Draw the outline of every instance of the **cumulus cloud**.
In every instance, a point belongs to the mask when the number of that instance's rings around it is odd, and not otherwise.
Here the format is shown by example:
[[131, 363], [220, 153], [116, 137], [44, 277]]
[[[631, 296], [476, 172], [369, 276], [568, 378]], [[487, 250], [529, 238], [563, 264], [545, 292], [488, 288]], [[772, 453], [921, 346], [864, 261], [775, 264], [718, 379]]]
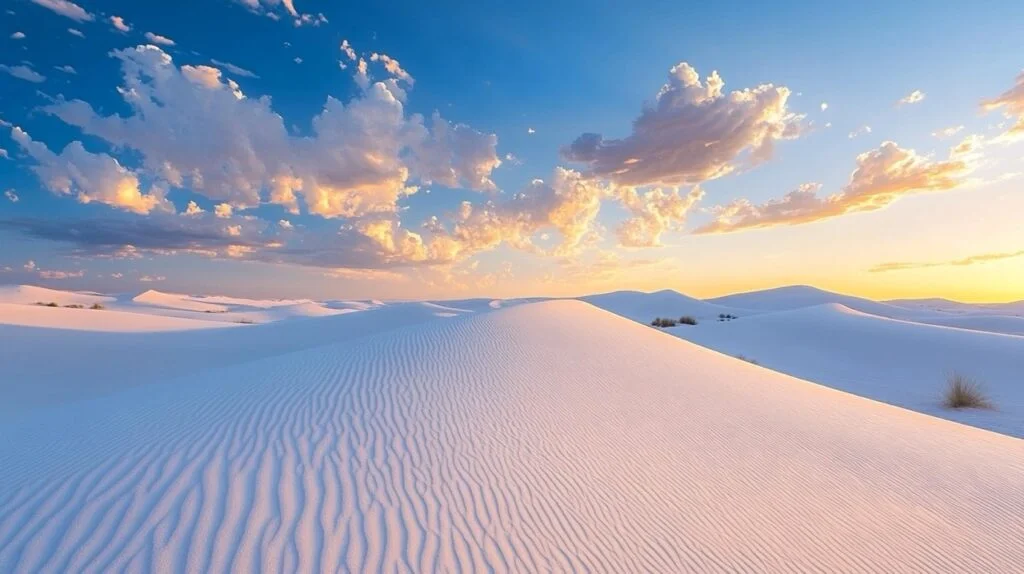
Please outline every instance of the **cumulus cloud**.
[[561, 151], [567, 160], [585, 163], [593, 175], [624, 185], [689, 185], [721, 177], [743, 164], [751, 165], [770, 158], [776, 141], [798, 137], [802, 128], [802, 117], [787, 110], [790, 89], [766, 84], [750, 89], [723, 93], [724, 82], [715, 71], [702, 82], [695, 68], [684, 62], [672, 68], [654, 103], [645, 107], [633, 124], [631, 134], [621, 139], [607, 139], [597, 133], [585, 133]]
[[1016, 78], [1014, 86], [996, 97], [982, 102], [982, 110], [987, 111], [1001, 110], [1009, 118], [1016, 121], [1009, 129], [1000, 136], [1000, 141], [1010, 142], [1024, 139], [1024, 72], [1021, 72]]
[[840, 192], [826, 197], [819, 196], [820, 184], [814, 183], [805, 184], [781, 198], [757, 205], [743, 199], [713, 209], [716, 220], [694, 231], [697, 233], [722, 233], [751, 229], [807, 223], [851, 213], [880, 210], [904, 195], [953, 189], [963, 183], [965, 175], [973, 168], [972, 162], [954, 151], [947, 161], [935, 161], [912, 150], [899, 147], [896, 143], [887, 140], [879, 148], [860, 154], [856, 160], [857, 166]]
[[94, 16], [78, 5], [68, 0], [31, 0], [33, 3], [48, 9], [62, 16], [81, 22], [94, 20]]
[[920, 90], [914, 90], [909, 94], [899, 100], [898, 103], [900, 105], [906, 105], [918, 103], [924, 100], [926, 96], [926, 94]]
[[190, 217], [198, 216], [206, 212], [194, 201], [189, 201], [185, 209], [182, 213], [182, 215]]
[[20, 199], [16, 192], [12, 189], [7, 189], [9, 190], [5, 190], [4, 195], [7, 200], [13, 203], [16, 203], [20, 201]]
[[5, 159], [10, 159], [9, 154], [7, 150], [3, 148], [0, 148], [0, 158]]
[[67, 31], [71, 34], [77, 37], [84, 38], [86, 38], [85, 37], [84, 33], [77, 29], [73, 28], [68, 28]]
[[121, 32], [127, 33], [131, 30], [131, 26], [121, 17], [112, 15], [109, 19], [112, 26], [117, 30]]
[[429, 221], [426, 227], [433, 233], [435, 252], [446, 254], [443, 258], [456, 259], [478, 252], [493, 249], [504, 242], [516, 248], [538, 253], [544, 251], [534, 243], [534, 236], [545, 230], [557, 230], [562, 240], [550, 253], [558, 255], [574, 254], [596, 238], [594, 225], [603, 199], [610, 196], [611, 190], [609, 186], [585, 177], [577, 171], [557, 167], [550, 181], [535, 179], [521, 191], [505, 201], [476, 206], [464, 201], [456, 216], [454, 226], [450, 232], [437, 220]]
[[12, 34], [11, 34], [10, 38], [16, 40], [24, 39], [27, 36], [22, 32], [19, 31]]
[[139, 282], [158, 282], [163, 281], [167, 278], [165, 276], [155, 275], [144, 275], [139, 278]]
[[829, 104], [826, 102], [822, 102], [820, 105], [820, 109], [821, 111], [825, 111], [829, 108]]
[[0, 70], [5, 72], [13, 77], [34, 83], [40, 83], [45, 81], [46, 77], [33, 70], [29, 65], [19, 65], [11, 66], [0, 64]]
[[53, 69], [69, 74], [76, 75], [77, 71], [72, 66], [68, 65], [62, 66], [57, 66]]
[[146, 214], [157, 208], [169, 208], [161, 189], [154, 188], [147, 194], [142, 193], [137, 176], [123, 166], [114, 158], [106, 154], [94, 154], [86, 151], [81, 142], [74, 141], [67, 145], [60, 154], [55, 154], [40, 142], [32, 140], [28, 133], [17, 127], [11, 129], [11, 137], [36, 163], [32, 169], [48, 189], [55, 193], [75, 196], [80, 203], [98, 202], [137, 213]]
[[351, 45], [347, 39], [342, 41], [340, 47], [341, 51], [346, 55], [349, 60], [353, 61], [357, 61], [357, 55], [354, 49]]
[[146, 32], [144, 36], [147, 40], [155, 44], [167, 46], [175, 46], [176, 44], [173, 40], [167, 37], [157, 34], [150, 32]]
[[921, 262], [890, 262], [877, 265], [869, 269], [869, 272], [876, 273], [914, 269], [953, 266], [968, 266], [976, 264], [1015, 258], [1024, 257], [1024, 250], [1008, 252], [996, 252], [977, 254], [958, 259], [943, 261]]
[[102, 116], [83, 100], [59, 101], [43, 110], [121, 149], [138, 150], [147, 173], [176, 187], [183, 187], [238, 208], [254, 208], [266, 198], [296, 213], [300, 197], [310, 213], [328, 217], [356, 217], [373, 213], [395, 212], [397, 200], [417, 191], [416, 182], [431, 181], [485, 191], [495, 189], [489, 173], [500, 164], [495, 148], [496, 138], [444, 120], [436, 114], [429, 124], [419, 114], [407, 114], [396, 79], [366, 84], [357, 97], [346, 103], [329, 96], [320, 113], [312, 119], [312, 135], [300, 137], [289, 135], [281, 116], [272, 110], [270, 98], [248, 98], [232, 80], [224, 81], [218, 68], [207, 66], [175, 66], [170, 56], [154, 45], [112, 52], [121, 63], [124, 82], [120, 92], [133, 112], [128, 116]]
[[214, 212], [216, 217], [224, 219], [231, 218], [233, 210], [231, 205], [226, 203], [222, 203], [215, 206]]
[[634, 188], [625, 188], [617, 190], [619, 200], [632, 216], [621, 224], [617, 231], [620, 244], [627, 247], [653, 247], [661, 245], [660, 238], [664, 232], [681, 228], [693, 206], [703, 198], [705, 192], [698, 186], [694, 186], [687, 195], [682, 195], [679, 189], [669, 189], [656, 188], [642, 193]]

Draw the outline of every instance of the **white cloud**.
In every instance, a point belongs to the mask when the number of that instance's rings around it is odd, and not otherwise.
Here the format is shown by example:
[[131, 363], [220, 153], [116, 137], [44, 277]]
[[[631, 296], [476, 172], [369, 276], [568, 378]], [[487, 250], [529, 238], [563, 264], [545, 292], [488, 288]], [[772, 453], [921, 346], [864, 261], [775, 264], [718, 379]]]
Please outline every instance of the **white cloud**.
[[586, 163], [593, 176], [605, 178], [622, 185], [662, 185], [673, 186], [694, 184], [724, 176], [741, 165], [752, 165], [771, 158], [775, 142], [798, 137], [802, 128], [802, 117], [788, 111], [789, 89], [768, 84], [729, 93], [723, 93], [724, 82], [715, 71], [702, 83], [697, 71], [684, 61], [671, 69], [667, 82], [658, 93], [654, 103], [645, 107], [633, 124], [631, 133], [623, 139], [607, 139], [597, 133], [585, 133], [561, 151], [566, 160]]
[[661, 235], [667, 231], [681, 229], [689, 212], [704, 196], [703, 190], [698, 186], [694, 186], [684, 197], [677, 188], [669, 190], [657, 188], [641, 193], [634, 188], [623, 188], [616, 191], [618, 198], [632, 216], [621, 224], [617, 231], [620, 244], [627, 247], [653, 247], [661, 245]]
[[0, 71], [3, 71], [16, 78], [35, 83], [40, 83], [45, 81], [46, 77], [33, 70], [30, 66], [26, 65], [7, 66], [7, 65], [0, 64]]
[[848, 136], [849, 139], [853, 139], [862, 135], [872, 134], [872, 127], [865, 125], [849, 133]]
[[294, 229], [294, 228], [293, 224], [289, 221], [283, 219], [278, 221], [278, 225], [283, 229], [285, 229], [289, 230]]
[[5, 159], [10, 159], [9, 154], [7, 150], [3, 148], [0, 148], [0, 158]]
[[44, 270], [39, 270], [39, 277], [43, 279], [60, 280], [72, 278], [80, 278], [84, 276], [85, 272], [84, 270], [74, 271]]
[[173, 40], [167, 37], [150, 32], [146, 32], [144, 36], [146, 39], [154, 44], [168, 46], [175, 46], [176, 44]]
[[116, 29], [121, 32], [127, 33], [131, 30], [131, 26], [121, 17], [112, 15], [109, 19], [112, 26]]
[[8, 189], [3, 193], [6, 199], [13, 203], [17, 203], [20, 199], [19, 197], [13, 189]]
[[120, 91], [133, 114], [101, 116], [87, 103], [79, 100], [58, 102], [43, 109], [120, 149], [139, 151], [145, 173], [176, 187], [183, 187], [238, 208], [253, 208], [266, 199], [297, 213], [300, 198], [311, 213], [327, 217], [353, 217], [373, 213], [395, 212], [397, 200], [415, 192], [420, 181], [456, 184], [483, 191], [495, 189], [489, 173], [500, 164], [496, 151], [496, 138], [459, 124], [453, 125], [436, 115], [429, 124], [418, 114], [407, 115], [395, 78], [370, 84], [346, 105], [330, 96], [312, 123], [312, 134], [304, 137], [291, 136], [268, 98], [249, 98], [230, 80], [225, 84], [218, 69], [208, 66], [175, 66], [170, 56], [155, 46], [141, 46], [112, 53], [121, 63], [124, 81]]
[[198, 216], [205, 212], [195, 201], [189, 201], [183, 214], [184, 216], [193, 217]]
[[93, 154], [85, 150], [80, 141], [70, 142], [59, 155], [53, 153], [42, 143], [32, 140], [28, 133], [15, 126], [11, 131], [11, 136], [37, 163], [32, 169], [48, 189], [55, 193], [75, 196], [80, 203], [89, 203], [95, 201], [144, 215], [157, 208], [166, 209], [169, 205], [158, 188], [154, 188], [147, 194], [142, 194], [137, 176], [119, 164], [117, 160], [107, 154]]
[[296, 57], [292, 60], [297, 64], [301, 64], [303, 61], [304, 60], [300, 57]]
[[33, 260], [29, 260], [23, 265], [23, 269], [29, 271], [33, 271], [37, 268], [36, 264]]
[[357, 61], [357, 56], [355, 51], [348, 41], [347, 39], [342, 41], [340, 47], [341, 51], [345, 53], [349, 60], [353, 61]]
[[987, 111], [1002, 110], [1006, 117], [1015, 120], [1014, 124], [999, 137], [999, 141], [1008, 142], [1024, 139], [1024, 72], [1021, 72], [1016, 78], [1014, 86], [996, 97], [982, 102], [982, 110]]
[[78, 37], [82, 38], [86, 38], [85, 37], [84, 33], [77, 29], [73, 28], [68, 28], [67, 31], [71, 34]]
[[927, 94], [919, 90], [915, 90], [899, 100], [898, 103], [900, 105], [905, 105], [918, 103], [924, 100]]
[[936, 138], [943, 139], [955, 136], [957, 134], [963, 130], [965, 126], [960, 125], [958, 126], [954, 126], [942, 129], [932, 133], [931, 135]]
[[[856, 156], [856, 167], [847, 183], [839, 193], [824, 197], [818, 195], [821, 185], [817, 183], [804, 184], [781, 198], [757, 205], [742, 199], [714, 209], [716, 220], [698, 229], [695, 233], [723, 233], [741, 230], [808, 223], [852, 213], [880, 210], [904, 195], [949, 190], [961, 185], [974, 166], [968, 153], [955, 147], [947, 161], [935, 161], [912, 150], [899, 147], [896, 143], [887, 140], [877, 148]], [[971, 149], [967, 152], [976, 150], [973, 144], [962, 144]]]
[[46, 8], [62, 16], [81, 22], [94, 20], [94, 16], [78, 5], [68, 0], [31, 0], [33, 3]]
[[227, 62], [223, 62], [212, 58], [211, 63], [228, 71], [228, 72], [237, 76], [253, 78], [259, 78], [258, 75], [246, 69]]
[[530, 127], [527, 128], [527, 133], [531, 135], [536, 133], [536, 131], [534, 128]]
[[158, 282], [163, 281], [167, 278], [164, 276], [143, 275], [139, 279], [140, 282]]
[[233, 209], [231, 205], [226, 203], [216, 204], [214, 211], [216, 217], [221, 218], [228, 218], [232, 217]]
[[11, 34], [10, 38], [16, 40], [24, 39], [27, 36], [22, 32], [19, 31], [12, 34]]
[[821, 111], [825, 111], [829, 108], [829, 104], [826, 102], [822, 102], [820, 105], [820, 109]]
[[72, 66], [68, 65], [62, 66], [54, 66], [56, 70], [69, 74], [76, 75], [77, 71]]
[[401, 67], [400, 63], [395, 59], [385, 54], [381, 54], [374, 52], [370, 58], [372, 62], [380, 62], [391, 76], [408, 84], [413, 85], [415, 81], [413, 77]]

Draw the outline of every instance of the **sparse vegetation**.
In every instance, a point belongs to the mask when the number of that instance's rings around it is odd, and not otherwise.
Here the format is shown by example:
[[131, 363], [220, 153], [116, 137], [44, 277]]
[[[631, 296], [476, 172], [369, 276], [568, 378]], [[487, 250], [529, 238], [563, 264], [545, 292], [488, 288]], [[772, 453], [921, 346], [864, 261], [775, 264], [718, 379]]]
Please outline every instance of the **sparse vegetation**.
[[59, 307], [59, 304], [55, 302], [36, 302], [35, 304], [40, 306], [53, 307]]
[[102, 304], [98, 303], [94, 303], [94, 304], [90, 306], [90, 309], [95, 310], [104, 310], [105, 308]]
[[255, 324], [255, 321], [252, 320], [247, 318], [243, 318], [236, 321], [237, 323], [246, 324]]
[[722, 313], [718, 315], [718, 319], [720, 322], [729, 321], [734, 319], [738, 319], [738, 316]]
[[679, 318], [678, 323], [686, 325], [697, 325], [697, 321], [696, 318], [686, 315], [688, 316], [683, 316]]
[[943, 399], [943, 404], [946, 408], [957, 409], [967, 408], [990, 409], [994, 408], [991, 402], [985, 394], [982, 385], [977, 381], [958, 373], [953, 373], [948, 377], [947, 386]]
[[758, 361], [752, 358], [750, 358], [742, 354], [738, 354], [734, 356], [736, 357], [735, 358], [742, 360], [755, 365], [759, 365]]
[[79, 309], [83, 309], [84, 307], [83, 305], [79, 304], [67, 304], [69, 305], [65, 305], [65, 308]]
[[652, 326], [661, 328], [674, 327], [679, 323], [676, 319], [666, 318], [661, 318], [659, 317], [652, 321], [651, 324]]

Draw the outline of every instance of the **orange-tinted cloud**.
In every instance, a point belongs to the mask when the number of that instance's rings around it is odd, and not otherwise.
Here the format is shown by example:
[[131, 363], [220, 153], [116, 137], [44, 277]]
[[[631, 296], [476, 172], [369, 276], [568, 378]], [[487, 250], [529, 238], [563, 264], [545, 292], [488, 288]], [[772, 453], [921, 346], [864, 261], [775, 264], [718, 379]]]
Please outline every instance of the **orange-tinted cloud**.
[[1012, 252], [999, 252], [978, 254], [955, 260], [932, 262], [890, 262], [879, 264], [869, 269], [869, 272], [875, 273], [913, 269], [952, 266], [967, 266], [982, 263], [1020, 257], [1024, 257], [1024, 250]]
[[1003, 141], [1016, 141], [1024, 138], [1024, 72], [1020, 72], [1015, 81], [1015, 85], [995, 98], [989, 99], [982, 102], [982, 109], [986, 111], [1002, 110], [1007, 117], [1016, 120], [1014, 124], [999, 137]]
[[825, 197], [819, 196], [820, 184], [814, 183], [805, 184], [780, 199], [774, 199], [759, 205], [743, 199], [715, 208], [716, 220], [698, 229], [694, 233], [723, 233], [741, 230], [807, 223], [847, 214], [881, 209], [904, 195], [953, 189], [963, 183], [965, 175], [971, 171], [973, 155], [979, 145], [976, 139], [969, 138], [952, 150], [947, 161], [934, 161], [911, 150], [899, 147], [895, 142], [886, 141], [879, 148], [860, 154], [856, 160], [857, 166], [847, 183], [839, 193]]

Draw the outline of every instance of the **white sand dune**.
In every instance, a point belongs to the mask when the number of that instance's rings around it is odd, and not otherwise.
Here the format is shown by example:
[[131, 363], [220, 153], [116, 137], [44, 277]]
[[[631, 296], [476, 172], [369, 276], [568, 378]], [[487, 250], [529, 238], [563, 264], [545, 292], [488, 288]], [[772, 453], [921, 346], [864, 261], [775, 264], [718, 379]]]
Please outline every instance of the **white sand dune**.
[[119, 311], [108, 309], [100, 310], [72, 308], [57, 308], [35, 305], [0, 303], [0, 333], [4, 332], [4, 325], [82, 331], [107, 332], [144, 332], [177, 331], [226, 327], [227, 323], [188, 318], [181, 318]]
[[883, 317], [913, 320], [921, 315], [916, 311], [863, 298], [826, 291], [810, 286], [796, 285], [724, 296], [706, 300], [711, 303], [756, 311], [765, 312], [790, 310], [828, 304], [839, 304], [851, 309]]
[[148, 290], [132, 298], [132, 302], [143, 305], [187, 311], [215, 313], [221, 313], [229, 311], [229, 307], [225, 305], [198, 301], [188, 295], [165, 293], [153, 290]]
[[[725, 323], [714, 322], [668, 329], [673, 334], [729, 355], [743, 355], [757, 361], [763, 366], [842, 390], [918, 411], [1024, 438], [1024, 337], [973, 331], [888, 319], [856, 311], [835, 303], [787, 311], [760, 314]], [[953, 372], [959, 372], [981, 381], [996, 406], [995, 410], [951, 410], [940, 406], [947, 376]]]
[[790, 286], [780, 288], [736, 294], [708, 300], [721, 305], [732, 305], [756, 312], [785, 311], [830, 304], [839, 304], [854, 310], [882, 317], [935, 325], [1005, 334], [1024, 335], [1024, 317], [1015, 315], [1013, 304], [975, 305], [935, 299], [882, 302], [830, 292], [807, 286]]
[[657, 317], [676, 318], [687, 315], [700, 319], [710, 319], [722, 314], [744, 315], [749, 311], [733, 307], [707, 302], [687, 296], [672, 290], [663, 290], [650, 293], [634, 291], [621, 291], [580, 297], [579, 299], [619, 315], [647, 324]]
[[[238, 325], [230, 323], [208, 323], [207, 326], [231, 326], [236, 328], [225, 329], [138, 333], [59, 330], [0, 324], [0, 374], [0, 415], [15, 416], [30, 408], [96, 397], [128, 388], [221, 367], [368, 336], [376, 333], [446, 317], [451, 314], [417, 303], [391, 305], [363, 312], [257, 325]], [[145, 321], [189, 321], [186, 326], [194, 327], [195, 321], [134, 313], [113, 314], [109, 311], [78, 310], [122, 329]], [[72, 312], [77, 310], [39, 308], [40, 312]]]
[[0, 303], [28, 305], [40, 303], [56, 303], [61, 306], [70, 305], [77, 305], [90, 306], [97, 303], [105, 305], [115, 301], [114, 297], [90, 293], [57, 290], [27, 285], [0, 285]]
[[[1015, 572], [1024, 562], [1024, 442], [848, 395], [737, 361], [575, 301], [551, 301], [394, 329], [371, 336], [129, 389], [106, 397], [36, 409], [28, 417], [0, 422], [0, 572], [252, 572], [716, 571]], [[242, 334], [286, 325], [296, 329], [357, 316], [352, 315], [231, 330]]]

